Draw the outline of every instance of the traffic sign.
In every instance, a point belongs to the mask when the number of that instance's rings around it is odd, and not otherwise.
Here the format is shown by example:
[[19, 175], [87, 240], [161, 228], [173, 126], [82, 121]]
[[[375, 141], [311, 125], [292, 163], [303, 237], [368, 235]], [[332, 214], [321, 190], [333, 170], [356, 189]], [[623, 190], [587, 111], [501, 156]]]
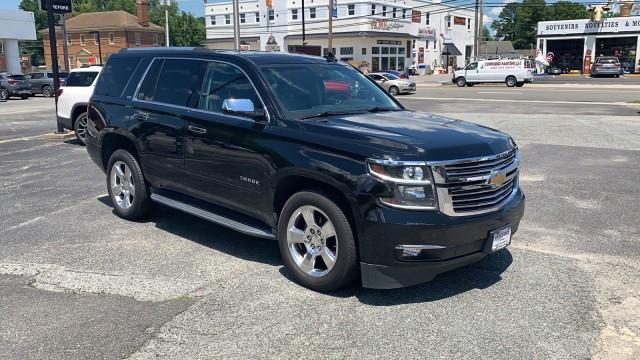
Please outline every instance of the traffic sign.
[[72, 0], [39, 0], [38, 4], [41, 11], [48, 11], [47, 3], [49, 2], [51, 6], [50, 10], [54, 13], [62, 14], [67, 13], [72, 13]]

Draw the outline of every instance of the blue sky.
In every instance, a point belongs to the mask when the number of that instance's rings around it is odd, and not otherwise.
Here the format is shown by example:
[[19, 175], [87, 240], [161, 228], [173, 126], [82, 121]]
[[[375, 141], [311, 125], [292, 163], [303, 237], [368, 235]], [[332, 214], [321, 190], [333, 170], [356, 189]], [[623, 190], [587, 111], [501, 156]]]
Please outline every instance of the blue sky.
[[[184, 11], [190, 12], [197, 16], [202, 16], [204, 13], [204, 0], [176, 0], [179, 4], [180, 9]], [[20, 2], [20, 0], [0, 0], [0, 9], [17, 10]]]

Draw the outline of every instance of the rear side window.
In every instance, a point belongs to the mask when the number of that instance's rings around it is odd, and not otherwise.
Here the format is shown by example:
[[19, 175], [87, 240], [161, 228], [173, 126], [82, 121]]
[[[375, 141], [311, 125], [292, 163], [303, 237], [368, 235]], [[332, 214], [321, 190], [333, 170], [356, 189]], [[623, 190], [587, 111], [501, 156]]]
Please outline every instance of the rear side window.
[[65, 87], [87, 87], [91, 85], [97, 76], [99, 72], [85, 71], [74, 72], [70, 73], [65, 82]]
[[199, 104], [203, 78], [207, 68], [207, 62], [201, 60], [175, 59], [166, 59], [164, 60], [155, 60], [148, 72], [140, 88], [137, 98], [141, 100], [151, 101], [187, 107], [197, 108]]
[[[59, 76], [60, 78], [64, 78], [68, 77], [68, 73], [66, 72], [59, 72]], [[52, 72], [48, 72], [50, 73], [47, 73], [47, 77], [49, 78], [53, 78], [54, 76]]]
[[103, 69], [99, 78], [98, 79], [94, 93], [97, 95], [110, 96], [121, 96], [131, 77], [140, 62], [141, 58], [139, 57], [126, 57], [122, 58], [111, 58]]
[[40, 79], [44, 78], [44, 73], [32, 73], [31, 75], [30, 73], [31, 79]]
[[26, 80], [26, 77], [23, 75], [11, 75], [8, 77], [14, 80]]

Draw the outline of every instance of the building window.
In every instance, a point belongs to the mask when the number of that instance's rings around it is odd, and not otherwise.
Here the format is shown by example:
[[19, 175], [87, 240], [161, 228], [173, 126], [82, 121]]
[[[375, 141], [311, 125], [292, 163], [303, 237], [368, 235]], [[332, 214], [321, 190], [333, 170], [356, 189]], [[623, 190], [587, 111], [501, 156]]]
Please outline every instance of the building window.
[[226, 14], [225, 17], [225, 24], [227, 25], [231, 24], [230, 15], [231, 14]]
[[412, 49], [415, 49], [416, 47], [416, 40], [412, 40]]
[[437, 41], [433, 41], [433, 49], [436, 50], [437, 46]]
[[70, 36], [68, 33], [66, 40], [68, 46], [72, 46], [71, 34]]
[[406, 19], [407, 13], [407, 9], [403, 9], [402, 12], [402, 19]]
[[388, 16], [387, 15], [386, 6], [383, 6], [382, 15], [384, 17]]
[[158, 33], [155, 33], [154, 36], [154, 45], [159, 45], [159, 37]]
[[429, 49], [429, 43], [430, 45], [429, 40], [426, 40], [426, 44], [425, 47], [428, 51]]
[[471, 28], [471, 18], [467, 18], [467, 29], [470, 30]]
[[258, 23], [260, 22], [260, 17], [259, 12], [256, 12], [255, 15], [255, 22]]
[[135, 32], [135, 44], [137, 45], [141, 45], [141, 36], [140, 32]]
[[298, 9], [292, 9], [292, 20], [298, 20]]
[[394, 7], [392, 11], [392, 17], [395, 18], [397, 17], [397, 9]]
[[241, 13], [239, 16], [240, 20], [241, 21], [239, 22], [244, 24], [246, 22], [246, 18], [244, 13]]
[[93, 34], [94, 38], [94, 43], [95, 45], [99, 45], [99, 34], [95, 33]]
[[0, 54], [4, 54], [4, 44], [3, 40], [0, 39]]
[[450, 29], [451, 27], [451, 18], [452, 18], [451, 16], [447, 16], [447, 28]]
[[275, 15], [274, 10], [270, 9], [272, 10], [268, 10], [268, 19], [270, 22], [275, 21]]
[[348, 6], [348, 15], [350, 16], [355, 15], [355, 5], [351, 4], [349, 5]]
[[340, 50], [340, 55], [353, 55], [353, 51], [354, 51], [353, 47], [341, 47]]
[[376, 14], [376, 6], [377, 5], [373, 4], [371, 6], [371, 14], [372, 16]]
[[327, 56], [327, 55], [329, 51], [333, 54], [335, 55], [336, 51], [335, 53], [335, 48], [332, 48], [331, 50], [328, 48], [323, 48], [323, 56]]
[[109, 43], [110, 45], [114, 45], [115, 43], [115, 34], [112, 32], [111, 31], [108, 35]]
[[379, 54], [380, 52], [380, 48], [378, 47], [372, 47], [372, 54]]
[[361, 50], [361, 54], [364, 55], [368, 54], [367, 53], [367, 48], [362, 48]]
[[430, 25], [430, 12], [427, 12], [425, 15], [425, 25]]
[[309, 11], [310, 19], [315, 19], [316, 17], [316, 8], [310, 8]]
[[210, 16], [210, 24], [213, 26], [217, 25], [216, 24], [216, 17], [214, 16]]
[[80, 44], [81, 46], [85, 46], [85, 34], [80, 34]]

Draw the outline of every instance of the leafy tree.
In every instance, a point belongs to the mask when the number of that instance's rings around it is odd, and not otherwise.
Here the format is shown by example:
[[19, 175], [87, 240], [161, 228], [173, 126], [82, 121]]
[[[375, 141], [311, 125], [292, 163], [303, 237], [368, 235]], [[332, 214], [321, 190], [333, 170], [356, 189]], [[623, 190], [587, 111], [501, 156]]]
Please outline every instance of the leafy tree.
[[585, 19], [590, 17], [590, 15], [586, 8], [583, 4], [575, 3], [567, 1], [559, 1], [547, 6], [545, 9], [545, 21], [562, 20]]
[[44, 64], [44, 53], [42, 37], [38, 31], [47, 28], [48, 21], [46, 12], [39, 11], [38, 0], [21, 0], [18, 8], [24, 11], [29, 11], [34, 13], [37, 41], [26, 41], [20, 42], [19, 46], [21, 54], [26, 54], [30, 56], [32, 65], [36, 66]]
[[495, 30], [495, 35], [496, 39], [500, 40], [509, 41], [513, 41], [516, 37], [516, 21], [518, 17], [517, 15], [519, 4], [514, 2], [506, 4], [499, 15], [497, 20], [494, 21], [491, 26], [493, 30]]
[[482, 36], [482, 41], [493, 41], [494, 39], [494, 37], [492, 35], [490, 30], [485, 26], [483, 27]]

